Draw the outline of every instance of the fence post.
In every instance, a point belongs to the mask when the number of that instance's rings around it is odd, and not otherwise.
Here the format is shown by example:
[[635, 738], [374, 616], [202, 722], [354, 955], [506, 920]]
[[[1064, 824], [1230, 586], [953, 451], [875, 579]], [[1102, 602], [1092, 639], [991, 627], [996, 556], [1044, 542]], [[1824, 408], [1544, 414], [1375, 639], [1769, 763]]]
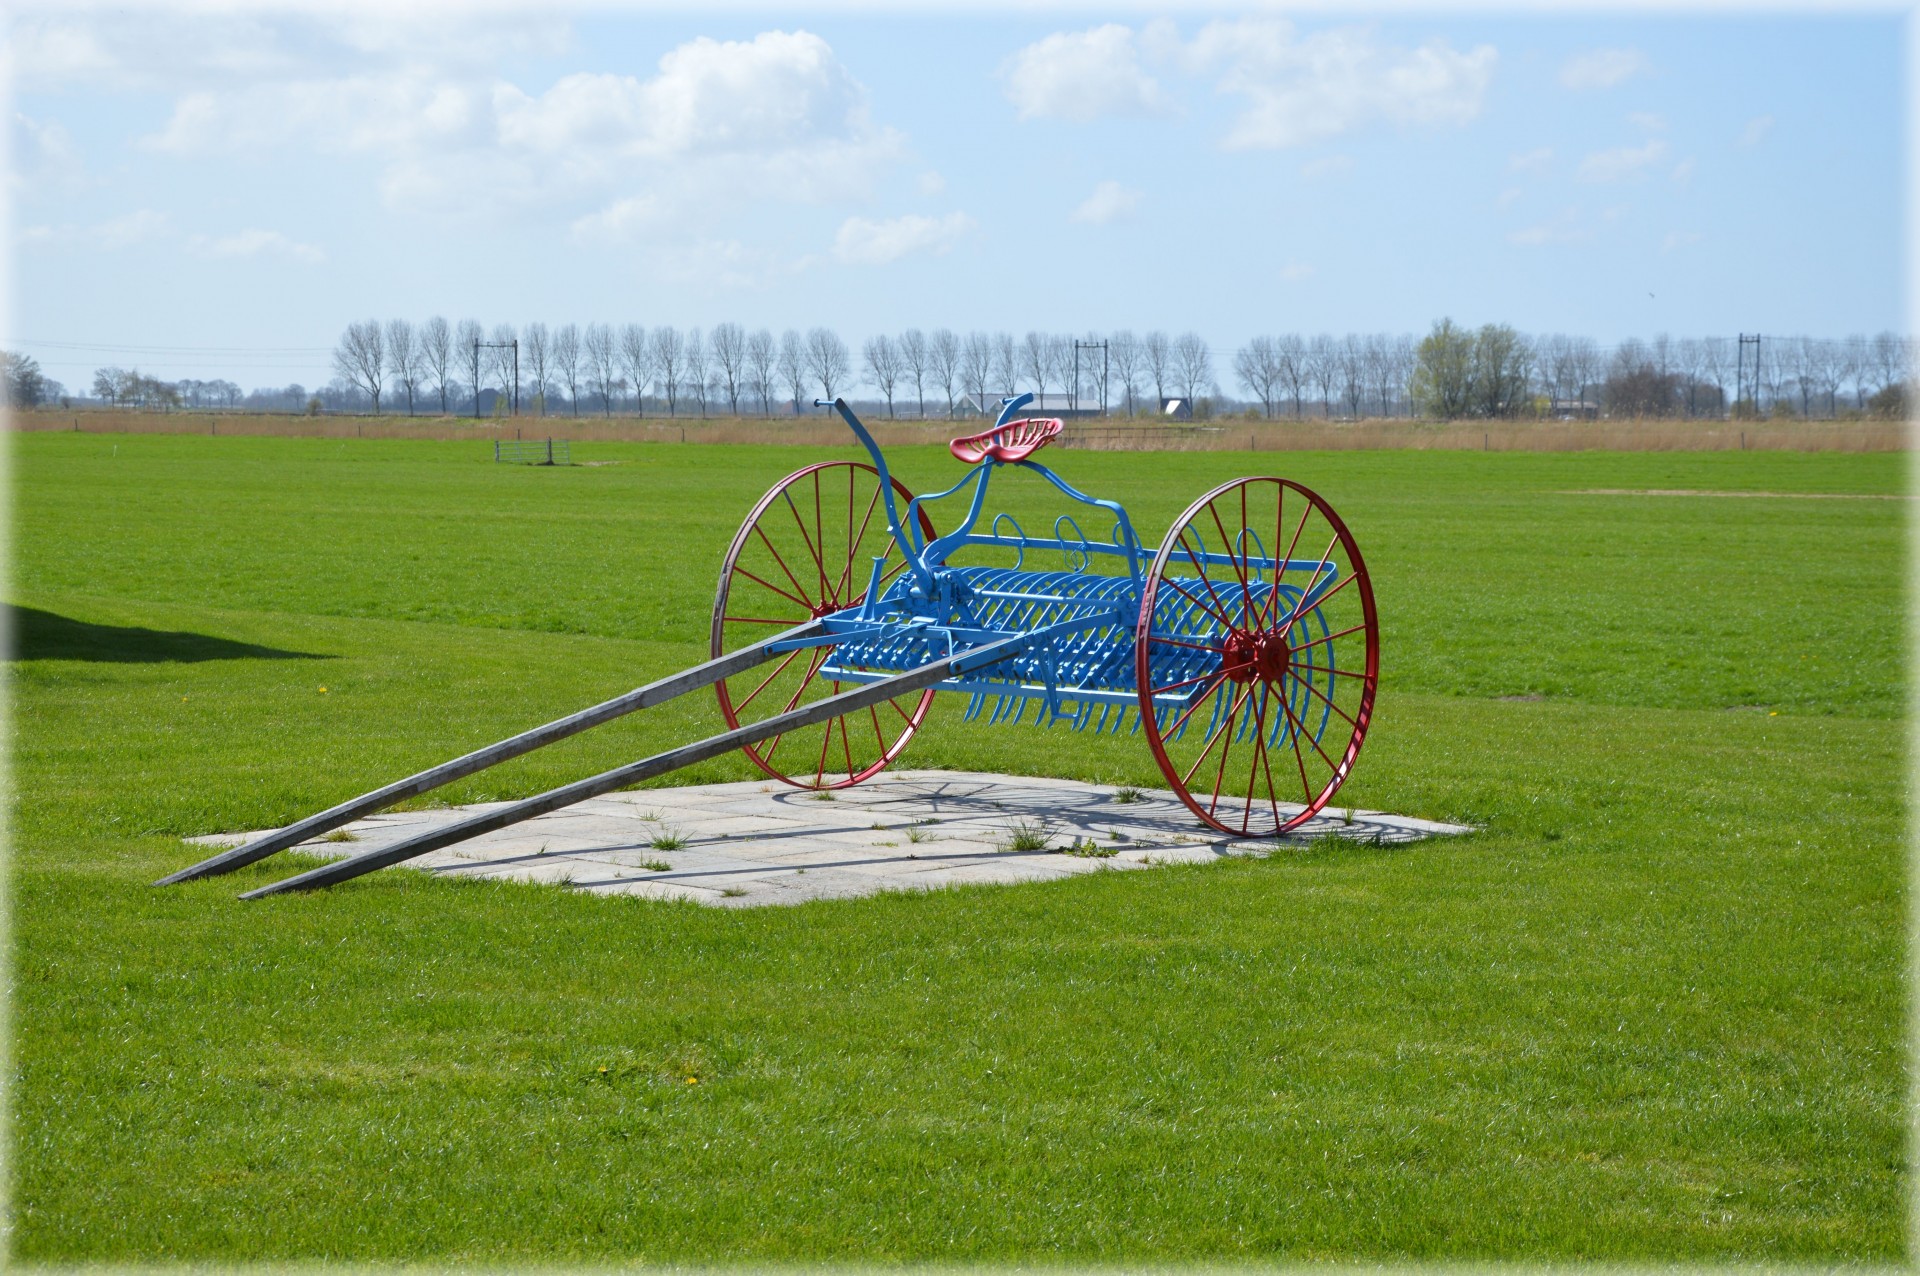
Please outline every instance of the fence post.
[[546, 464], [550, 466], [554, 464], [553, 441], [550, 436], [546, 441]]

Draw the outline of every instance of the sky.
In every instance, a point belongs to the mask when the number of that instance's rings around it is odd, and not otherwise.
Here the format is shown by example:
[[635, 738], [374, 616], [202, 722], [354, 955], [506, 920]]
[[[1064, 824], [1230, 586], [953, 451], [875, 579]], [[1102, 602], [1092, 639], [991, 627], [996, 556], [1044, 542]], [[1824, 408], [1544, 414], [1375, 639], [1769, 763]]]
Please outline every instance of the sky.
[[257, 387], [329, 380], [328, 353], [349, 321], [371, 318], [623, 323], [835, 329], [850, 342], [903, 329], [1198, 332], [1223, 357], [1259, 333], [1423, 332], [1439, 317], [1600, 339], [1755, 332], [1835, 336], [1905, 328], [1906, 20], [1901, 12], [1355, 11], [1021, 5], [964, 9], [511, 7], [464, 13], [396, 1], [376, 6], [14, 7], [8, 30], [8, 346], [77, 391], [103, 363]]

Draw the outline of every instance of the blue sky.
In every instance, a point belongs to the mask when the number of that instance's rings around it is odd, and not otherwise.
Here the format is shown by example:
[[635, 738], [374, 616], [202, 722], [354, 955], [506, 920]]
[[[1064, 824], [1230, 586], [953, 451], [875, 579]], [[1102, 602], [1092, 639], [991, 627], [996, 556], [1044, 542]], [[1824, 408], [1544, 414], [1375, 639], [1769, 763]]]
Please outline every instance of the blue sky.
[[1243, 9], [1031, 8], [892, 13], [854, 9], [493, 11], [477, 17], [392, 3], [381, 7], [17, 10], [11, 24], [11, 340], [73, 388], [103, 362], [252, 385], [325, 382], [328, 350], [349, 320], [372, 317], [793, 327], [829, 324], [849, 340], [903, 328], [1198, 331], [1221, 353], [1266, 332], [1422, 331], [1438, 316], [1598, 337], [1800, 332], [1826, 336], [1904, 327], [1904, 18], [1895, 13], [1606, 15], [1390, 12], [1375, 18]]

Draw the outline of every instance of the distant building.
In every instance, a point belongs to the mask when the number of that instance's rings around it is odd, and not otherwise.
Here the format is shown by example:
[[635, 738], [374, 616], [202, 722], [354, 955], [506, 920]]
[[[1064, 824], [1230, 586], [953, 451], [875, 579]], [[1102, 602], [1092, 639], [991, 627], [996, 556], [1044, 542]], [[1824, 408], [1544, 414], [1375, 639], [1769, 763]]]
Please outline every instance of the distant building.
[[1550, 402], [1550, 415], [1558, 419], [1596, 419], [1600, 412], [1600, 403], [1582, 399], [1574, 399], [1552, 398]]
[[1178, 397], [1171, 397], [1161, 399], [1161, 415], [1180, 420], [1191, 420], [1193, 416], [1192, 408], [1190, 400]]
[[[1076, 400], [1071, 395], [1050, 393], [1036, 396], [1019, 410], [1020, 415], [1069, 419], [1104, 415], [1098, 401], [1084, 396]], [[968, 394], [961, 402], [961, 410], [993, 418], [1000, 413], [1002, 394], [989, 394], [984, 397]]]

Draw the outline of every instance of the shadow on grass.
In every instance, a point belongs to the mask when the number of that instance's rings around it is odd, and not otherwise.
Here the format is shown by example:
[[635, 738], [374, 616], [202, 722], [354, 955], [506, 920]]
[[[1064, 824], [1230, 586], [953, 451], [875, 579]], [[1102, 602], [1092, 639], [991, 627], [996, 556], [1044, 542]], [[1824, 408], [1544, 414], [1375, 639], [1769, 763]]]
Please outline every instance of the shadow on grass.
[[199, 634], [106, 625], [80, 621], [32, 608], [8, 606], [13, 643], [9, 658], [16, 660], [70, 660], [112, 662], [193, 662], [230, 659], [333, 659], [331, 655], [283, 650]]

